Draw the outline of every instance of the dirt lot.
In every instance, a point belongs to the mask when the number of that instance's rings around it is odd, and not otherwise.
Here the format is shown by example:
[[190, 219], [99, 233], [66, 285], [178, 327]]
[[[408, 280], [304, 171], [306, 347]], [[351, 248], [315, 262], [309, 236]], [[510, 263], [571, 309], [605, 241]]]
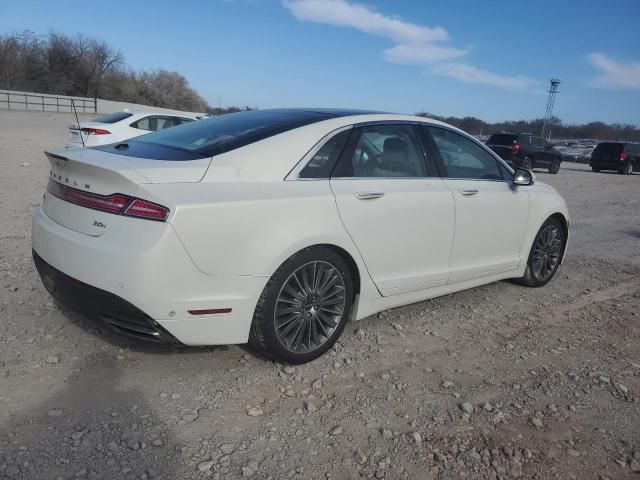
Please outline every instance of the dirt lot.
[[585, 165], [565, 164], [559, 175], [537, 172], [538, 179], [553, 184], [566, 198], [573, 218], [568, 258], [553, 281], [542, 289], [530, 289], [502, 282], [386, 312], [348, 326], [331, 355], [304, 366], [284, 368], [256, 357], [245, 347], [171, 349], [132, 343], [102, 332], [90, 322], [55, 306], [41, 284], [31, 260], [30, 231], [31, 212], [41, 199], [49, 169], [41, 150], [63, 143], [70, 115], [0, 112], [0, 461], [0, 478], [40, 479], [97, 478], [109, 479], [290, 478], [302, 479], [399, 478], [437, 479], [472, 478], [601, 479], [640, 478], [640, 175], [594, 174]]

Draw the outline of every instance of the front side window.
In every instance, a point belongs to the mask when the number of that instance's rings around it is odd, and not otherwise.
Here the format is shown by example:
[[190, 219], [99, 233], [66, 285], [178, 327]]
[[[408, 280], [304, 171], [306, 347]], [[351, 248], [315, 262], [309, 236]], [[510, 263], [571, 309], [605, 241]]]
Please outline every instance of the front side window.
[[463, 179], [498, 180], [504, 180], [503, 175], [498, 165], [498, 160], [479, 145], [462, 135], [452, 131], [435, 127], [428, 127], [442, 159], [446, 172], [446, 176], [450, 178]]
[[351, 132], [351, 128], [335, 135], [323, 145], [311, 159], [301, 172], [298, 178], [329, 178], [334, 167], [343, 150]]
[[383, 124], [357, 128], [358, 139], [352, 152], [344, 156], [334, 175], [336, 177], [381, 177], [385, 178], [394, 177], [423, 177], [427, 176], [426, 164], [413, 125], [391, 124]]

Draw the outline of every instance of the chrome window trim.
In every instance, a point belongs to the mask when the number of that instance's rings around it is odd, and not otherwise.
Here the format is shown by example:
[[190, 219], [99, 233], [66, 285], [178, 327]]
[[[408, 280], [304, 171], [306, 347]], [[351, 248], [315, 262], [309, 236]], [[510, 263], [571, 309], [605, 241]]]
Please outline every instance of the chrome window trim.
[[331, 131], [324, 136], [307, 152], [284, 178], [285, 181], [310, 181], [327, 180], [331, 177], [305, 178], [300, 178], [300, 174], [304, 168], [308, 165], [309, 162], [324, 145], [335, 136], [345, 131], [352, 129], [354, 125], [350, 124]]
[[285, 181], [322, 181], [331, 179], [340, 180], [353, 179], [363, 180], [380, 179], [395, 180], [410, 179], [414, 180], [418, 179], [441, 178], [439, 179], [493, 182], [513, 183], [509, 180], [458, 178], [438, 175], [421, 177], [334, 177], [300, 178], [299, 176], [302, 171], [317, 152], [332, 138], [341, 132], [355, 128], [377, 125], [394, 124], [404, 124], [419, 125], [427, 127], [440, 128], [460, 135], [470, 140], [480, 146], [483, 150], [491, 155], [495, 160], [499, 162], [513, 175], [515, 170], [511, 167], [500, 157], [496, 153], [474, 137], [463, 131], [443, 125], [432, 123], [428, 121], [410, 120], [373, 120], [375, 121], [360, 122], [344, 126], [333, 130], [324, 136], [306, 153], [284, 178]]

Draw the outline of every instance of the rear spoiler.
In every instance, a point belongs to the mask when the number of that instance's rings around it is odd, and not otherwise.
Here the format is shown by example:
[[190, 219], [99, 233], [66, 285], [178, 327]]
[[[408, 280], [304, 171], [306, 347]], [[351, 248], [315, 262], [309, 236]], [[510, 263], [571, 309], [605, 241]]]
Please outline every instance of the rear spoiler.
[[51, 152], [45, 151], [44, 150], [45, 155], [51, 160], [56, 160], [69, 161], [69, 159], [65, 157]]

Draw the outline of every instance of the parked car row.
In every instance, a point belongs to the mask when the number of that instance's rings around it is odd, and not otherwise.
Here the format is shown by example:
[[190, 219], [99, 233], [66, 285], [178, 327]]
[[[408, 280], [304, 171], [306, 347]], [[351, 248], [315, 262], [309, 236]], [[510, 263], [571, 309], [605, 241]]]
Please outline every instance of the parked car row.
[[629, 175], [636, 171], [640, 170], [640, 144], [627, 142], [602, 142], [595, 145], [577, 146], [582, 148], [578, 151], [573, 146], [555, 146], [543, 138], [527, 133], [497, 133], [490, 136], [485, 144], [513, 167], [520, 167], [528, 169], [544, 168], [553, 174], [558, 173], [562, 160], [569, 158], [573, 161], [589, 163], [593, 171], [610, 170]]

